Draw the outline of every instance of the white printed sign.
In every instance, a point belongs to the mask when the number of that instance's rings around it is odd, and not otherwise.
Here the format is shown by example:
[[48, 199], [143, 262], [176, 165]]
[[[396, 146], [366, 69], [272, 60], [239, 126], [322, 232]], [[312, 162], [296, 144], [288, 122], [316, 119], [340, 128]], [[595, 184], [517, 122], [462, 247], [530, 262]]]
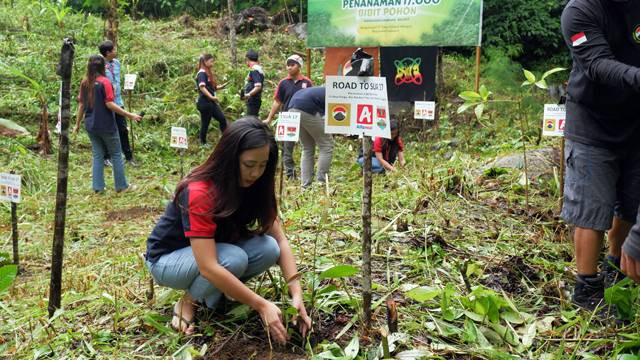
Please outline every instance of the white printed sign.
[[435, 102], [431, 101], [416, 101], [414, 108], [414, 119], [435, 120]]
[[372, 137], [378, 137], [391, 138], [386, 85], [386, 79], [382, 77], [330, 76], [326, 76], [325, 123], [325, 133], [331, 134], [364, 135]]
[[20, 203], [21, 183], [21, 176], [19, 175], [4, 173], [0, 173], [0, 201], [8, 201], [16, 203]]
[[124, 90], [132, 90], [134, 89], [137, 77], [137, 74], [125, 74], [124, 85]]
[[565, 105], [561, 104], [544, 104], [543, 129], [542, 136], [564, 136], [564, 130], [566, 119], [566, 112]]
[[185, 128], [181, 127], [171, 127], [171, 138], [170, 147], [188, 149], [187, 133]]
[[300, 124], [300, 113], [296, 112], [280, 112], [278, 118], [276, 126], [276, 137], [275, 137], [277, 141], [289, 141], [296, 142], [299, 140]]

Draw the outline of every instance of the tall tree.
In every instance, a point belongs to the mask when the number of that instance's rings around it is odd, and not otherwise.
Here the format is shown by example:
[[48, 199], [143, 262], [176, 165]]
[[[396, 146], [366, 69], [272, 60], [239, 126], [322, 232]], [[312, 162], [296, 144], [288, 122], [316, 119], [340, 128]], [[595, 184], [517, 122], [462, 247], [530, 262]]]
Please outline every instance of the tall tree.
[[61, 300], [61, 291], [64, 239], [67, 197], [69, 142], [70, 102], [70, 89], [72, 69], [74, 54], [74, 47], [73, 40], [69, 38], [64, 38], [57, 73], [62, 79], [61, 110], [61, 130], [58, 160], [57, 188], [56, 199], [54, 233], [52, 253], [50, 288], [48, 310], [50, 318], [54, 315], [56, 309], [60, 308]]
[[109, 6], [107, 12], [107, 18], [106, 23], [105, 34], [106, 38], [113, 42], [114, 45], [117, 49], [118, 25], [119, 27], [118, 13], [117, 0], [109, 0]]
[[231, 59], [233, 66], [237, 65], [237, 48], [236, 39], [235, 16], [235, 0], [228, 0], [229, 22], [229, 33], [231, 52]]

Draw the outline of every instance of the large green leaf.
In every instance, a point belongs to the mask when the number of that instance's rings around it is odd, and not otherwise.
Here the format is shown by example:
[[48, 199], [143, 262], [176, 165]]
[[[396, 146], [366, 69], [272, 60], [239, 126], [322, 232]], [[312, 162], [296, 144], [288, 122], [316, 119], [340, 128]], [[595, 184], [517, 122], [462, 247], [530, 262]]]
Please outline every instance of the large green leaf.
[[481, 95], [479, 93], [472, 91], [464, 91], [459, 94], [459, 97], [466, 101], [477, 101], [482, 99]]
[[523, 69], [524, 74], [527, 81], [531, 84], [535, 83], [536, 82], [536, 78], [534, 74], [530, 71], [525, 69]]
[[18, 268], [16, 265], [5, 265], [0, 268], [0, 293], [4, 292], [5, 290], [9, 288], [11, 284], [14, 280], [17, 274]]
[[352, 266], [348, 265], [338, 265], [324, 271], [319, 275], [320, 279], [337, 278], [350, 277], [358, 273], [358, 269]]
[[429, 287], [416, 287], [405, 294], [412, 299], [419, 302], [423, 302], [434, 299], [441, 293], [440, 289]]
[[542, 75], [541, 80], [544, 80], [546, 77], [558, 72], [566, 70], [566, 68], [558, 67], [549, 70]]
[[0, 127], [3, 127], [20, 133], [26, 135], [30, 134], [29, 133], [26, 129], [14, 122], [6, 119], [0, 118]]
[[464, 112], [471, 107], [476, 105], [480, 103], [478, 102], [467, 102], [463, 104], [457, 109], [457, 113], [460, 114]]

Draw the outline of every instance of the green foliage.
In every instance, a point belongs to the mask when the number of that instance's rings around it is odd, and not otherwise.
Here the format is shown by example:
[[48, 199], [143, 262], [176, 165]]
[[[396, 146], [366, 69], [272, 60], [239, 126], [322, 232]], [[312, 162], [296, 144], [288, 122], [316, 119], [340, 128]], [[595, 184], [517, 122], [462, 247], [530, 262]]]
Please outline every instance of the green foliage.
[[511, 58], [517, 60], [527, 66], [539, 67], [554, 63], [569, 64], [568, 51], [565, 46], [560, 27], [560, 16], [566, 2], [553, 0], [532, 1], [526, 0], [512, 0], [508, 1], [496, 0], [485, 0], [483, 10], [483, 46], [497, 48]]
[[631, 279], [627, 277], [613, 286], [605, 290], [605, 300], [607, 304], [614, 305], [616, 310], [616, 316], [621, 319], [626, 320], [633, 320], [636, 313], [636, 309], [635, 302], [638, 297], [640, 289], [635, 285]]
[[16, 265], [4, 265], [0, 267], [0, 295], [9, 288], [11, 284], [14, 280], [17, 274], [18, 268]]
[[328, 269], [322, 272], [319, 276], [320, 279], [342, 278], [346, 277], [350, 277], [358, 273], [358, 269], [352, 266], [346, 265], [339, 265]]

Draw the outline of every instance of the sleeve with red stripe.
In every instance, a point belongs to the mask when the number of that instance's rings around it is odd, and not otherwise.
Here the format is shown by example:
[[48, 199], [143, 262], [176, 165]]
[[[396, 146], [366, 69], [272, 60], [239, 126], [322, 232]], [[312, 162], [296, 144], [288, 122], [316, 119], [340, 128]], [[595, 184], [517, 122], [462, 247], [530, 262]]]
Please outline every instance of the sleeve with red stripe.
[[195, 237], [206, 238], [213, 238], [216, 232], [217, 226], [213, 219], [211, 212], [214, 204], [214, 200], [208, 188], [204, 182], [191, 182], [188, 186], [182, 193], [179, 200], [182, 214], [182, 219], [185, 237], [191, 238]]
[[382, 145], [383, 139], [380, 137], [375, 137], [373, 145], [373, 151], [376, 152], [382, 152]]
[[282, 103], [284, 102], [281, 96], [282, 91], [284, 91], [280, 88], [283, 86], [284, 80], [284, 79], [279, 82], [279, 83], [274, 94], [274, 100], [279, 101], [277, 102]]
[[112, 102], [116, 99], [115, 98], [112, 84], [109, 80], [108, 78], [101, 76], [97, 78], [97, 82], [98, 81], [103, 85], [105, 93], [105, 103]]

